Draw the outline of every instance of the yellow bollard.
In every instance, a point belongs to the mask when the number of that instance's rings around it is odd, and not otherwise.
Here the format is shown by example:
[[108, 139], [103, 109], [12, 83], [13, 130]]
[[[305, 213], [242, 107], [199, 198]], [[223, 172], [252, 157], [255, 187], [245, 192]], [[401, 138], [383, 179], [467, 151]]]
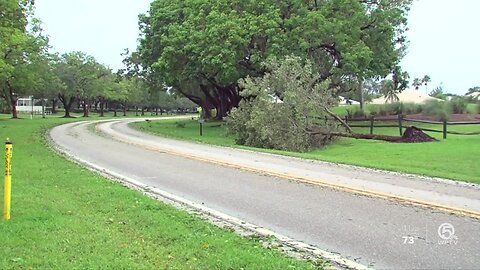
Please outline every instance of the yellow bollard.
[[5, 166], [4, 187], [4, 204], [3, 219], [7, 221], [10, 219], [11, 196], [11, 168], [12, 148], [12, 144], [7, 138], [7, 142], [5, 144]]

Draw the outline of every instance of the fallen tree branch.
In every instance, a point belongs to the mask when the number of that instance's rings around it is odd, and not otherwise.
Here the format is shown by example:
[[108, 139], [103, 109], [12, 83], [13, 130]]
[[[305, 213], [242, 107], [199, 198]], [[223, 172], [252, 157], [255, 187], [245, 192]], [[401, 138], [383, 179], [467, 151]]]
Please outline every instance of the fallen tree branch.
[[402, 136], [396, 136], [373, 134], [354, 133], [342, 132], [338, 132], [325, 130], [318, 128], [313, 128], [306, 131], [311, 135], [319, 135], [328, 136], [345, 137], [359, 139], [364, 139], [379, 140], [391, 142], [403, 143], [407, 143], [428, 142], [437, 141], [436, 139], [424, 133], [421, 129], [412, 126], [407, 128]]
[[344, 126], [349, 133], [354, 133], [351, 127], [342, 119], [326, 107], [324, 106], [323, 108], [327, 113], [328, 114], [334, 118], [342, 124], [342, 126]]
[[323, 135], [328, 136], [345, 137], [359, 139], [364, 139], [381, 140], [391, 142], [397, 142], [403, 138], [399, 136], [380, 135], [374, 134], [367, 134], [348, 132], [337, 132], [318, 130], [312, 131], [314, 130], [310, 131], [309, 132], [310, 135]]

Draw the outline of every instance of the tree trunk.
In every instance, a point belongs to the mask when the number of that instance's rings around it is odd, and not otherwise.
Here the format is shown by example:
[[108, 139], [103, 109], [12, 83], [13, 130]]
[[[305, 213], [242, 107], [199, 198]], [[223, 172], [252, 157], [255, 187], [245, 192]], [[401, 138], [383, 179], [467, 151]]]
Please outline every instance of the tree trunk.
[[204, 119], [211, 119], [212, 117], [211, 111], [208, 107], [204, 106], [200, 106], [202, 107], [201, 118]]
[[127, 106], [126, 101], [123, 105], [123, 116], [124, 116], [128, 115], [126, 114], [127, 110]]
[[358, 89], [359, 87], [359, 91], [360, 101], [359, 99], [360, 106], [360, 110], [364, 111], [363, 110], [364, 104], [364, 100], [363, 83], [363, 79], [360, 79], [359, 77], [359, 84]]
[[56, 108], [57, 99], [56, 98], [52, 98], [52, 114], [56, 114], [57, 113]]
[[366, 139], [388, 141], [388, 142], [405, 143], [430, 142], [437, 141], [436, 139], [426, 134], [421, 130], [413, 126], [407, 128], [402, 136], [395, 136], [372, 134], [353, 133], [341, 132], [336, 132], [325, 130], [319, 128], [308, 130], [311, 135], [320, 135], [341, 137], [345, 137], [359, 139]]
[[144, 116], [145, 114], [145, 107], [142, 106], [141, 111], [141, 116]]
[[100, 110], [100, 117], [104, 117], [104, 111], [105, 103], [102, 97], [99, 102]]
[[314, 135], [320, 134], [321, 135], [326, 135], [340, 137], [345, 137], [359, 139], [364, 139], [381, 140], [391, 142], [396, 142], [398, 141], [403, 137], [397, 136], [382, 135], [370, 134], [357, 133], [339, 132], [333, 132], [317, 130], [309, 134]]
[[41, 99], [42, 109], [42, 118], [43, 118], [47, 117], [45, 115], [45, 99], [43, 98]]
[[135, 116], [138, 116], [138, 106], [135, 106]]
[[117, 113], [118, 105], [115, 101], [114, 107], [113, 105], [114, 109], [114, 117], [117, 117]]
[[75, 101], [76, 98], [72, 96], [67, 100], [68, 99], [64, 96], [59, 94], [59, 96], [58, 96], [60, 101], [63, 105], [65, 109], [65, 116], [64, 114], [63, 118], [71, 118], [70, 111], [71, 107]]
[[19, 118], [18, 117], [16, 106], [18, 98], [15, 97], [11, 95], [10, 99], [11, 103], [11, 108], [12, 118], [17, 119], [15, 118]]
[[85, 99], [82, 104], [83, 113], [83, 117], [89, 117], [89, 105], [87, 101]]
[[13, 89], [11, 86], [10, 82], [7, 81], [6, 85], [7, 85], [9, 92], [9, 96], [11, 107], [12, 118], [16, 119], [17, 117], [18, 119], [18, 115], [16, 107], [18, 99], [18, 96], [14, 94]]

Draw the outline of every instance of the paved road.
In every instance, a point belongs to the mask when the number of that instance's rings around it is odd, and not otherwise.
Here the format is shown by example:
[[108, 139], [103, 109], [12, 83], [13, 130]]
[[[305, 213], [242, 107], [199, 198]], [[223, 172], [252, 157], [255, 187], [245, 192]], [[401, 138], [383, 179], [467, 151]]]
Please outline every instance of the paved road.
[[[125, 121], [108, 121], [95, 125], [101, 134], [93, 132], [90, 123], [73, 123], [54, 128], [50, 134], [55, 143], [69, 153], [106, 169], [195, 202], [299, 240], [342, 255], [363, 264], [378, 268], [431, 269], [480, 269], [480, 221], [467, 216], [455, 215], [445, 212], [461, 209], [475, 213], [479, 210], [480, 190], [476, 187], [422, 179], [349, 167], [218, 147], [207, 146], [155, 137], [130, 129]], [[444, 211], [405, 204], [399, 201], [378, 198], [386, 194], [400, 199], [405, 198], [445, 206]], [[455, 229], [454, 237], [445, 240], [439, 236], [439, 225], [450, 223]], [[359, 195], [351, 192], [365, 190], [374, 197]], [[441, 235], [447, 238], [451, 234], [447, 226]], [[307, 183], [285, 180], [290, 177]], [[254, 172], [263, 169], [264, 173]]]

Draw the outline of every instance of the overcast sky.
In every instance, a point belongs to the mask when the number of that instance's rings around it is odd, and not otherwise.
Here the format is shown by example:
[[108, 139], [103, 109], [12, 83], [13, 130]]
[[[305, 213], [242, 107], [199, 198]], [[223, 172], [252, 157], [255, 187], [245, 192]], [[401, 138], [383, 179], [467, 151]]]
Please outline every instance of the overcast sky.
[[[445, 91], [450, 93], [463, 94], [471, 87], [480, 86], [480, 24], [478, 16], [480, 9], [480, 0], [415, 0], [409, 15], [409, 31], [407, 35], [410, 42], [407, 55], [402, 62], [402, 67], [411, 74], [412, 78], [421, 77], [428, 74], [432, 79], [429, 89], [442, 84]], [[150, 0], [36, 0], [36, 16], [42, 20], [44, 30], [50, 37], [50, 43], [57, 52], [83, 51], [114, 70], [122, 68], [122, 58], [121, 54], [125, 48], [135, 49], [138, 36], [138, 14], [146, 12], [149, 8]]]

